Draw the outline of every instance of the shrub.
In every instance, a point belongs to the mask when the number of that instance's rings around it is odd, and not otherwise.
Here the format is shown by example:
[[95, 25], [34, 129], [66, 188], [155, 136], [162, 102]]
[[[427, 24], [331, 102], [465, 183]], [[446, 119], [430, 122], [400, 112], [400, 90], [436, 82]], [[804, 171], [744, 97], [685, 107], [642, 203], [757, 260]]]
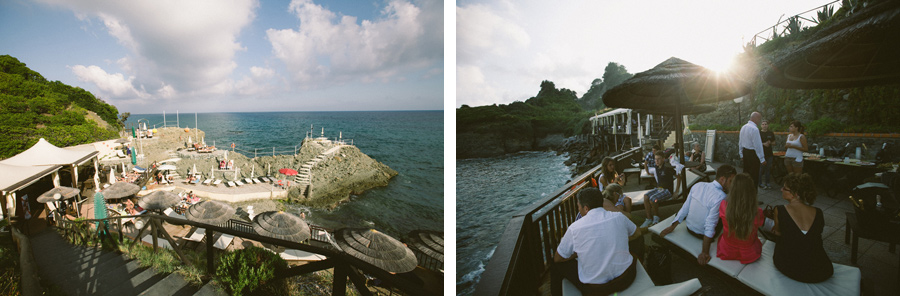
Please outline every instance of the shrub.
[[265, 249], [256, 247], [249, 247], [244, 249], [231, 252], [222, 256], [217, 267], [216, 274], [223, 286], [230, 290], [232, 295], [238, 296], [246, 293], [262, 295], [283, 295], [286, 291], [286, 283], [283, 278], [275, 279], [276, 272], [287, 269], [287, 263], [277, 255]]
[[842, 131], [841, 123], [836, 120], [828, 116], [824, 116], [811, 122], [807, 126], [806, 131], [809, 136], [814, 137], [826, 133], [833, 132]]

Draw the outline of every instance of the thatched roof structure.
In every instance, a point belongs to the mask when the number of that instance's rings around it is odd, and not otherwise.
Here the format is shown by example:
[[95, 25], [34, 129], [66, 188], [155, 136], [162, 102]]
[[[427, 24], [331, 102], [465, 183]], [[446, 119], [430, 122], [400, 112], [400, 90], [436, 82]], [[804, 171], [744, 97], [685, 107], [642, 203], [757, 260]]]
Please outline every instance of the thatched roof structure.
[[311, 237], [311, 231], [309, 225], [298, 216], [281, 211], [268, 211], [256, 215], [253, 219], [253, 226], [255, 231], [262, 235], [289, 241], [298, 242], [305, 241]]
[[223, 202], [211, 200], [205, 200], [197, 203], [188, 208], [184, 216], [189, 220], [214, 225], [221, 225], [228, 221], [233, 215], [235, 211], [231, 206]]
[[340, 246], [343, 251], [348, 254], [382, 269], [389, 272], [400, 273], [404, 273], [414, 270], [417, 265], [417, 260], [413, 252], [399, 241], [385, 234], [373, 229], [360, 229], [345, 228], [335, 231], [335, 237], [336, 243]]

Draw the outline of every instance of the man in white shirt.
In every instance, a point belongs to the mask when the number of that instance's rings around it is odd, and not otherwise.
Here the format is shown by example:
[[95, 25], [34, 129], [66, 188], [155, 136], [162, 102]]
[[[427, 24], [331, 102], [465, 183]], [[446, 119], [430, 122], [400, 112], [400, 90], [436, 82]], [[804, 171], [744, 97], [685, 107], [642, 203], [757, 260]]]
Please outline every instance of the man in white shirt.
[[720, 230], [719, 224], [719, 208], [721, 203], [725, 198], [736, 172], [735, 168], [726, 164], [717, 169], [716, 181], [710, 182], [701, 182], [694, 185], [682, 207], [676, 215], [672, 224], [660, 233], [661, 238], [670, 233], [683, 221], [689, 232], [696, 237], [702, 237], [703, 241], [702, 251], [698, 256], [698, 263], [703, 266], [710, 260], [709, 249], [714, 238]]
[[562, 295], [562, 279], [566, 278], [586, 294], [609, 294], [626, 289], [634, 280], [636, 273], [636, 262], [628, 249], [629, 236], [639, 236], [640, 232], [635, 225], [620, 212], [610, 212], [604, 209], [602, 193], [596, 188], [585, 188], [577, 193], [577, 209], [583, 217], [571, 224], [562, 238], [554, 256], [554, 262], [551, 267], [551, 295]]
[[743, 165], [743, 172], [749, 174], [755, 182], [755, 186], [759, 186], [759, 170], [761, 164], [766, 165], [764, 153], [764, 148], [758, 127], [761, 123], [762, 117], [759, 112], [753, 112], [750, 117], [750, 121], [741, 128], [739, 136], [739, 154], [742, 159]]

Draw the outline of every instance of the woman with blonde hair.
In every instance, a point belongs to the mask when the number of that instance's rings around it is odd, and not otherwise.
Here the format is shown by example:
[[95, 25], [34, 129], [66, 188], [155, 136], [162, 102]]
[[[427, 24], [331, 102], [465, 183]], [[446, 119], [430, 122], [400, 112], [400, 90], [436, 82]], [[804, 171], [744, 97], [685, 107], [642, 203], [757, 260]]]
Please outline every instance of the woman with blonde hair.
[[[631, 219], [630, 208], [630, 198], [626, 197], [623, 193], [623, 189], [621, 185], [614, 183], [606, 187], [606, 189], [602, 191], [603, 196], [609, 203], [604, 202], [604, 207], [607, 211], [616, 212], [621, 212]], [[627, 208], [623, 203], [625, 199], [629, 200]]]
[[717, 249], [717, 257], [723, 260], [739, 260], [744, 265], [755, 261], [760, 257], [762, 244], [757, 236], [757, 229], [764, 224], [765, 218], [761, 209], [757, 205], [757, 188], [753, 179], [746, 173], [742, 173], [735, 176], [726, 200], [722, 201], [719, 208], [719, 216], [723, 225], [723, 233], [719, 238]]

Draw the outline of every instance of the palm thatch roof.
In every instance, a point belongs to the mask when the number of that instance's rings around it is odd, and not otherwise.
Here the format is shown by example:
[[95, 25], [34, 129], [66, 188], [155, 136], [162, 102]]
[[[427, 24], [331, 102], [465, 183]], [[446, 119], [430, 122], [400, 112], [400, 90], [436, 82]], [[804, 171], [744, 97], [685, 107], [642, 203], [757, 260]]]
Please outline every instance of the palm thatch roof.
[[335, 236], [336, 242], [344, 252], [352, 256], [369, 263], [386, 271], [397, 273], [404, 273], [414, 270], [417, 265], [417, 261], [413, 252], [399, 241], [385, 234], [373, 229], [362, 229], [344, 228], [336, 231]]
[[409, 243], [409, 247], [419, 251], [431, 257], [443, 262], [444, 242], [442, 233], [434, 231], [416, 230], [409, 233], [410, 240]]
[[170, 207], [177, 205], [181, 197], [169, 191], [158, 190], [160, 191], [155, 191], [141, 198], [138, 202], [139, 206], [147, 210], [164, 210]]
[[[603, 94], [603, 103], [609, 107], [638, 109], [647, 111], [668, 112], [684, 114], [688, 113], [699, 105], [705, 105], [733, 99], [749, 93], [750, 89], [748, 83], [732, 75], [719, 73], [677, 58], [672, 57], [649, 70], [637, 74]], [[676, 106], [680, 109], [685, 109], [685, 112], [676, 112]]]
[[775, 87], [793, 89], [820, 89], [843, 88], [896, 83], [900, 83], [900, 1], [870, 1], [867, 7], [817, 32], [794, 50], [777, 58], [765, 74], [764, 78], [767, 83]]
[[211, 200], [205, 200], [197, 203], [188, 208], [184, 216], [189, 220], [214, 225], [221, 225], [228, 221], [233, 215], [235, 211], [231, 206], [223, 202]]
[[311, 233], [309, 225], [298, 216], [281, 211], [268, 211], [256, 215], [253, 219], [253, 226], [255, 231], [262, 235], [289, 241], [298, 242], [305, 241], [311, 237]]
[[125, 182], [117, 182], [102, 190], [103, 195], [107, 200], [123, 198], [137, 194], [140, 190], [140, 187], [134, 184]]
[[[54, 188], [40, 195], [35, 201], [42, 203], [51, 202], [59, 200], [64, 200], [72, 198], [76, 196], [80, 193], [80, 189], [70, 187], [60, 186], [61, 187]], [[55, 197], [58, 193], [59, 198]]]

